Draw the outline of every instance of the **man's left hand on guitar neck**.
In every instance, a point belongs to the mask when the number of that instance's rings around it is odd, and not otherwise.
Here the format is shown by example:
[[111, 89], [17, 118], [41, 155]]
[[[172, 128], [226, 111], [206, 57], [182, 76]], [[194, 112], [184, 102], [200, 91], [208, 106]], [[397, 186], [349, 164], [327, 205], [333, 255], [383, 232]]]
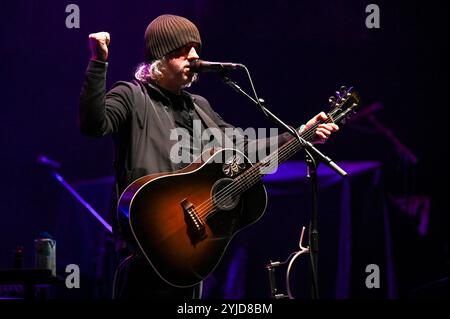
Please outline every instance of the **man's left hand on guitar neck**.
[[312, 127], [318, 123], [321, 123], [317, 127], [315, 132], [315, 136], [312, 141], [313, 144], [322, 144], [326, 142], [333, 132], [339, 131], [339, 126], [334, 123], [324, 123], [328, 118], [324, 112], [321, 112], [315, 116], [311, 119], [304, 125], [300, 128], [300, 133]]

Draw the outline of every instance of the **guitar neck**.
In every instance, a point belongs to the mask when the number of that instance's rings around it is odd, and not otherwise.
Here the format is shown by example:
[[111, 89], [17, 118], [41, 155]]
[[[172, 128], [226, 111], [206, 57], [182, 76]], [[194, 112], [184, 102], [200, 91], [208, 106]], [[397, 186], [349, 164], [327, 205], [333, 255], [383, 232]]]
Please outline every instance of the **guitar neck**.
[[[242, 192], [247, 190], [259, 181], [261, 180], [261, 177], [272, 172], [282, 163], [290, 158], [300, 150], [302, 149], [302, 145], [297, 138], [292, 136], [288, 141], [275, 151], [237, 177], [234, 181]], [[300, 135], [305, 141], [311, 142], [314, 136], [318, 124], [301, 133]], [[331, 122], [329, 119], [327, 122]]]
[[[246, 191], [259, 181], [260, 181], [262, 176], [273, 172], [277, 167], [280, 164], [287, 160], [299, 151], [302, 147], [302, 145], [296, 137], [292, 136], [289, 140], [278, 149], [250, 168], [237, 177], [233, 182], [240, 192]], [[351, 86], [348, 90], [345, 86], [342, 86], [340, 91], [336, 91], [336, 97], [331, 96], [329, 100], [333, 109], [327, 114], [327, 120], [317, 123], [308, 129], [299, 134], [306, 141], [311, 142], [315, 136], [316, 129], [320, 123], [334, 123], [338, 124], [344, 121], [353, 114], [360, 101], [359, 95]]]

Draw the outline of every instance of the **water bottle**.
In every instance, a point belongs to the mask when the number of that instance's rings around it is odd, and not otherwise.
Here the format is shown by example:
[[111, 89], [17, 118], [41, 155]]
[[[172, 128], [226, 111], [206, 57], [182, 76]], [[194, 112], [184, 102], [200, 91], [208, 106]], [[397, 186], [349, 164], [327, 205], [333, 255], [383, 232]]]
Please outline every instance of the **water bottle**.
[[34, 240], [35, 248], [35, 267], [39, 269], [50, 269], [52, 276], [56, 276], [56, 241], [47, 233], [41, 233], [41, 237]]

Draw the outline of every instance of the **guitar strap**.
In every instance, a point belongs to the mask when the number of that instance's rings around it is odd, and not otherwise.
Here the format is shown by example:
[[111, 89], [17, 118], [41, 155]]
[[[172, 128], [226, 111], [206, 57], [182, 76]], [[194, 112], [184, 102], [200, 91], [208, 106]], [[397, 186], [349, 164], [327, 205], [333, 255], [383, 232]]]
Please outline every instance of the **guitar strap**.
[[197, 113], [208, 129], [209, 128], [217, 128], [219, 132], [220, 131], [222, 136], [225, 143], [222, 147], [225, 147], [225, 145], [234, 145], [233, 141], [223, 132], [220, 128], [210, 117], [206, 112], [205, 112], [193, 101], [194, 106]]

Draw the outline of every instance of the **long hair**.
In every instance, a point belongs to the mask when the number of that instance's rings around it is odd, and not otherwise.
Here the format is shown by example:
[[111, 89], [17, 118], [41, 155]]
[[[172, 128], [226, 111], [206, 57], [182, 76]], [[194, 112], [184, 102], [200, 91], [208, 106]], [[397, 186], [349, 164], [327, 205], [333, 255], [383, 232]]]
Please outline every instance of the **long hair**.
[[[155, 60], [150, 63], [145, 62], [140, 64], [136, 69], [134, 76], [138, 80], [142, 82], [147, 83], [153, 81], [157, 83], [164, 77], [165, 70], [167, 63], [166, 57], [160, 58], [162, 59]], [[198, 80], [198, 74], [194, 74], [191, 81], [182, 88], [186, 88], [191, 86], [191, 84]]]

